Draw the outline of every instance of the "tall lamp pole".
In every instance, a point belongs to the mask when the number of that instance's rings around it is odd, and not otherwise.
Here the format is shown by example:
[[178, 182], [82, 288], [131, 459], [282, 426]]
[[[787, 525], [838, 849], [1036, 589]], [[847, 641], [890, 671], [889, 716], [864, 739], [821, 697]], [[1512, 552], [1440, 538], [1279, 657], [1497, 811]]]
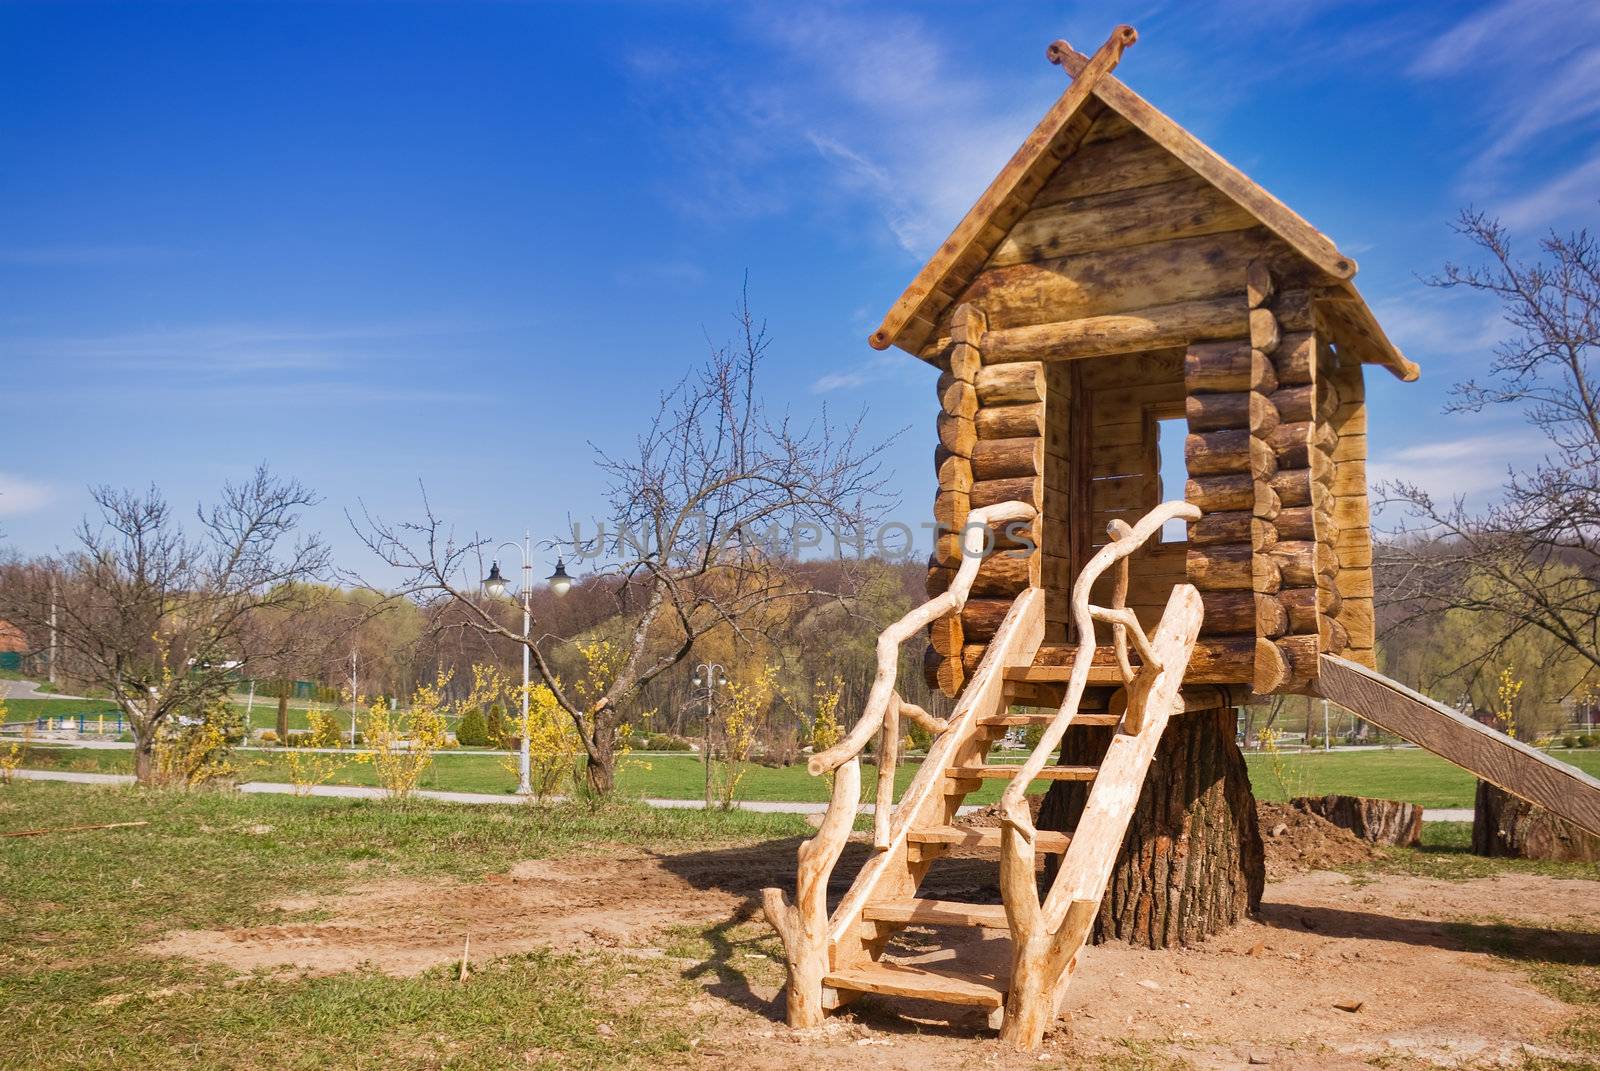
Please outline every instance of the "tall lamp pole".
[[713, 708], [716, 687], [728, 685], [725, 668], [719, 664], [712, 662], [697, 665], [692, 685], [697, 688], [704, 687], [706, 708], [703, 729], [702, 751], [705, 767], [704, 799], [707, 810], [712, 806], [713, 790], [712, 744]]
[[[508, 545], [521, 551], [522, 577], [520, 588], [522, 611], [522, 687], [521, 691], [518, 772], [518, 795], [531, 796], [531, 755], [529, 733], [529, 698], [531, 671], [531, 652], [530, 641], [531, 617], [532, 562], [528, 531], [521, 542], [507, 541], [496, 547], [496, 555]], [[506, 595], [508, 584], [499, 571], [498, 561], [493, 561], [489, 575], [483, 581], [483, 588], [490, 596], [498, 598]], [[557, 596], [565, 595], [573, 581], [564, 568], [564, 561], [558, 557], [557, 569], [546, 579]]]

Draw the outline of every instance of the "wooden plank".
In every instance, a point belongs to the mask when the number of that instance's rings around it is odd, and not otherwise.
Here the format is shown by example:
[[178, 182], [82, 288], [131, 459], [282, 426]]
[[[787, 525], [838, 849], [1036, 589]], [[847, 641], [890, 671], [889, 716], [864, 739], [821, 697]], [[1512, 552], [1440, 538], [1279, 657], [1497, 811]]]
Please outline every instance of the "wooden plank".
[[[980, 828], [955, 826], [951, 825], [911, 831], [908, 838], [913, 843], [946, 845], [952, 847], [975, 849], [999, 848], [1002, 833], [998, 826]], [[1041, 851], [1052, 854], [1060, 854], [1066, 851], [1071, 837], [1067, 834], [1054, 831], [1040, 831], [1036, 836], [1037, 847]], [[1121, 720], [1119, 715], [1113, 716], [1107, 715], [1110, 724], [1115, 724]]]
[[[1021, 765], [980, 765], [949, 768], [946, 772], [952, 778], [1012, 779], [1021, 769]], [[1045, 766], [1037, 775], [1037, 779], [1059, 781], [1092, 781], [1097, 777], [1098, 767], [1082, 765]]]
[[1199, 176], [1191, 174], [1166, 183], [1097, 194], [1050, 205], [1035, 205], [1019, 220], [989, 258], [988, 266], [1003, 266], [1172, 239], [1201, 236], [1254, 227], [1256, 219]]
[[[1103, 125], [1098, 119], [1076, 151], [1066, 158], [1041, 188], [1032, 203], [1035, 208], [1099, 194], [1148, 186], [1194, 175], [1192, 169], [1145, 135], [1131, 130], [1119, 137], [1107, 138], [1096, 136], [1103, 133]], [[1114, 113], [1106, 112], [1105, 116], [1118, 119]]]
[[1004, 1002], [1004, 993], [1000, 990], [977, 981], [891, 963], [881, 962], [829, 972], [823, 979], [824, 984], [840, 990], [881, 994], [998, 1009]]
[[[988, 718], [980, 719], [979, 724], [994, 727], [1008, 727], [1027, 726], [1052, 722], [1059, 714], [1058, 709], [1036, 714], [1011, 714], [995, 715]], [[1093, 714], [1080, 712], [1074, 715], [1070, 723], [1072, 727], [1087, 726], [1115, 726], [1121, 721], [1121, 714]], [[1059, 706], [1059, 697], [1054, 705]]]
[[[1271, 259], [1293, 291], [1316, 282], [1305, 263], [1265, 228], [1256, 227], [1210, 235], [1174, 239], [989, 268], [976, 275], [961, 293], [960, 301], [984, 308], [991, 330], [1010, 329], [1088, 317], [1109, 315], [1178, 302], [1192, 302], [1232, 296], [1247, 330], [1228, 337], [1248, 337], [1248, 319], [1243, 278], [1247, 264], [1256, 259]], [[984, 346], [985, 360], [991, 360], [987, 337]]]
[[1122, 312], [998, 330], [992, 333], [986, 353], [991, 362], [1083, 359], [1184, 344], [1189, 341], [1233, 339], [1247, 329], [1244, 303], [1232, 295], [1224, 297], [1166, 304]]
[[917, 898], [879, 901], [867, 905], [863, 912], [863, 919], [907, 924], [971, 926], [1005, 930], [1008, 926], [1003, 904], [978, 904]]
[[1069, 120], [1090, 100], [1096, 84], [1116, 66], [1124, 49], [1138, 39], [1131, 26], [1118, 26], [1091, 59], [1085, 61], [1072, 83], [1058, 99], [942, 245], [905, 290], [868, 341], [875, 349], [884, 349], [896, 341], [910, 320], [921, 312], [928, 298], [944, 283], [952, 268], [972, 251], [988, 225], [1066, 129]]
[[1600, 837], [1600, 780], [1406, 687], [1366, 667], [1336, 656], [1322, 655], [1316, 685], [1317, 693], [1371, 722], [1438, 755], [1506, 791], [1571, 822], [1590, 833]]

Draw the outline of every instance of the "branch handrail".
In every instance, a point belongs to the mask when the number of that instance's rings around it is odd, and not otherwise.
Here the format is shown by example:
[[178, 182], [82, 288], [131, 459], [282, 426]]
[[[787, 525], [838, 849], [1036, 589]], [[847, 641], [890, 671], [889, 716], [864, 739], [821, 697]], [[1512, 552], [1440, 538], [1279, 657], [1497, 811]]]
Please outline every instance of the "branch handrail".
[[[1096, 650], [1094, 621], [1111, 623], [1118, 665], [1126, 685], [1135, 675], [1127, 656], [1127, 635], [1129, 631], [1144, 665], [1159, 665], [1145, 631], [1124, 603], [1128, 586], [1128, 559], [1171, 519], [1199, 520], [1201, 509], [1184, 501], [1169, 501], [1154, 508], [1131, 527], [1117, 519], [1107, 525], [1111, 540], [1090, 559], [1075, 582], [1072, 594], [1073, 619], [1079, 639], [1067, 690], [1056, 717], [1046, 728], [1030, 756], [1009, 782], [999, 805], [1005, 821], [1021, 834], [1028, 845], [1034, 845], [1036, 832], [1025, 799], [1026, 787], [1051, 760], [1080, 704]], [[1115, 563], [1120, 566], [1111, 609], [1090, 605], [1090, 591], [1103, 573]], [[1124, 731], [1138, 731], [1128, 720], [1138, 717], [1130, 705], [1124, 716]]]
[[814, 776], [828, 773], [857, 758], [876, 733], [880, 737], [879, 762], [874, 824], [874, 842], [880, 849], [889, 843], [900, 720], [902, 715], [937, 733], [945, 728], [944, 722], [915, 705], [902, 700], [896, 689], [900, 648], [905, 641], [948, 613], [959, 612], [964, 606], [992, 540], [991, 527], [1034, 518], [1035, 507], [1020, 501], [1007, 501], [971, 511], [961, 532], [962, 560], [947, 590], [911, 611], [884, 630], [877, 641], [875, 677], [860, 719], [843, 739], [809, 759], [808, 770]]

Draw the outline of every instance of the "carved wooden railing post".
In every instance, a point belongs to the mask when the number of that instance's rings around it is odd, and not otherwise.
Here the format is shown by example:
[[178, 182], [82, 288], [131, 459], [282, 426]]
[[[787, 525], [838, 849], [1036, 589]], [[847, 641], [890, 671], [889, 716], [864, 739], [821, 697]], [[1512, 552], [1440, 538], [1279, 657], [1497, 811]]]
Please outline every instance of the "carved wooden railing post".
[[792, 1027], [819, 1026], [823, 1020], [823, 979], [828, 970], [828, 931], [827, 888], [831, 874], [852, 829], [860, 797], [860, 759], [851, 759], [836, 769], [830, 806], [816, 835], [799, 846], [796, 899], [791, 905], [782, 890], [768, 887], [762, 891], [764, 914], [784, 943], [788, 972], [787, 999], [788, 1021]]

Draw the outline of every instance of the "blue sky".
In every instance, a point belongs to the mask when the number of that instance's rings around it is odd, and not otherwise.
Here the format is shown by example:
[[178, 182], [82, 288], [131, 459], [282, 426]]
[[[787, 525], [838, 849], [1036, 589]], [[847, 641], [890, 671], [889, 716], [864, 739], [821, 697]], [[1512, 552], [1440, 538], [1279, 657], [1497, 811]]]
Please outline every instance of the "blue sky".
[[365, 564], [342, 516], [358, 499], [392, 517], [416, 513], [419, 480], [461, 531], [559, 536], [568, 516], [604, 515], [589, 444], [623, 449], [665, 388], [727, 330], [743, 275], [776, 340], [765, 386], [769, 401], [808, 414], [821, 406], [908, 433], [886, 453], [910, 522], [926, 517], [931, 494], [933, 372], [898, 351], [875, 353], [863, 341], [889, 304], [1064, 85], [1043, 50], [1057, 36], [1090, 51], [1119, 20], [1141, 30], [1118, 75], [1304, 215], [1362, 263], [1357, 282], [1425, 378], [1409, 386], [1370, 371], [1374, 476], [1411, 474], [1443, 492], [1484, 493], [1506, 463], [1537, 449], [1515, 419], [1440, 415], [1448, 385], [1482, 368], [1499, 327], [1493, 309], [1417, 281], [1463, 249], [1447, 224], [1469, 202], [1502, 215], [1528, 248], [1543, 229], [1593, 223], [1600, 191], [1600, 4], [1527, 0], [1483, 3], [858, 3], [0, 4], [0, 414], [0, 527], [19, 550], [43, 553], [67, 541], [90, 484], [158, 485], [188, 504], [262, 460], [317, 487], [327, 500], [314, 517], [351, 567]]

